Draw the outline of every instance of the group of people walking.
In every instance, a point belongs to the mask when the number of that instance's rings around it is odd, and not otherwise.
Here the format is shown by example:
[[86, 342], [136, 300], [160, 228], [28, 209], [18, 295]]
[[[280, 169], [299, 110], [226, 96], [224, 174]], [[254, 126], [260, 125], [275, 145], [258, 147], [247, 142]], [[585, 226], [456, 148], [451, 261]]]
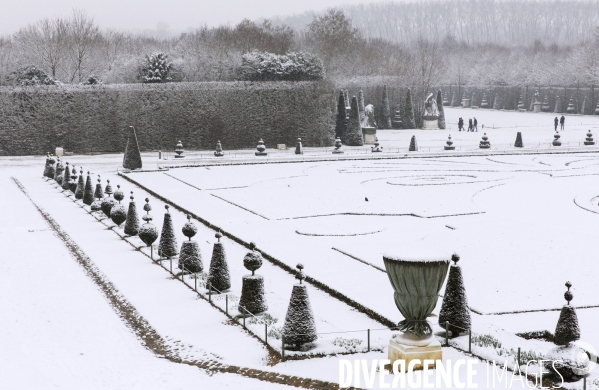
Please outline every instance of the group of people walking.
[[[473, 119], [469, 117], [469, 122], [468, 129], [467, 131], [472, 132], [478, 131], [477, 124], [478, 126], [478, 122], [475, 116]], [[467, 130], [464, 130], [464, 121], [462, 117], [460, 117], [458, 123], [459, 132], [460, 131], [465, 131]]]
[[558, 123], [561, 125], [561, 131], [564, 131], [565, 117], [562, 115], [560, 119], [558, 121], [558, 117], [555, 117], [554, 122], [554, 127], [555, 131], [557, 131]]

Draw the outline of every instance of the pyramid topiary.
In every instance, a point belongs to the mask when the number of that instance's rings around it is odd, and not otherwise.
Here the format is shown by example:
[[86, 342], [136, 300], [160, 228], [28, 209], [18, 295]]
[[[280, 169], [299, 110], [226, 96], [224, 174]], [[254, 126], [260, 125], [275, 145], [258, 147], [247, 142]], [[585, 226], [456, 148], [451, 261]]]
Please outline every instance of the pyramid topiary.
[[523, 144], [521, 132], [517, 132], [517, 136], [514, 145], [514, 147], [522, 148], [523, 146]]
[[140, 227], [138, 235], [141, 240], [148, 246], [151, 246], [155, 242], [158, 237], [158, 232], [156, 227], [152, 223], [153, 218], [149, 212], [152, 209], [148, 198], [145, 198], [146, 203], [143, 208], [146, 213], [142, 218], [145, 223]]
[[[440, 100], [441, 98], [442, 100], [441, 90], [438, 90], [437, 97], [437, 105], [439, 113], [438, 124], [439, 129], [446, 129], [446, 124], [443, 104], [439, 104]], [[488, 108], [488, 103], [487, 106]]]
[[163, 225], [159, 244], [158, 251], [160, 255], [165, 257], [170, 258], [178, 254], [178, 247], [173, 225], [172, 218], [169, 211], [170, 205], [165, 205], [166, 212], [165, 213]]
[[180, 252], [178, 265], [179, 269], [195, 273], [203, 272], [203, 264], [200, 249], [197, 241], [191, 239], [197, 232], [197, 228], [194, 223], [191, 222], [191, 216], [187, 215], [188, 222], [183, 226], [182, 231], [185, 236], [189, 238], [189, 240], [182, 243]]
[[362, 123], [366, 115], [365, 114], [365, 108], [364, 99], [364, 95], [362, 90], [361, 89], [358, 93], [358, 98], [357, 96], [358, 102], [358, 109], [360, 121], [360, 123]]
[[295, 154], [303, 154], [303, 148], [301, 140], [301, 138], [297, 138], [295, 150]]
[[347, 117], [345, 105], [345, 100], [344, 95], [342, 90], [339, 95], [338, 101], [336, 121], [335, 130], [335, 136], [341, 138], [345, 138], [346, 128], [346, 117]]
[[350, 108], [350, 105], [349, 92], [350, 91], [346, 90], [344, 92], [343, 90], [344, 96], [344, 101], [345, 107], [344, 107], [346, 111]]
[[250, 243], [251, 252], [247, 253], [243, 260], [245, 268], [251, 271], [253, 275], [244, 275], [242, 278], [242, 291], [238, 308], [239, 312], [245, 315], [246, 313], [257, 314], [266, 311], [268, 308], [264, 294], [264, 280], [262, 275], [255, 275], [255, 271], [262, 266], [263, 260], [261, 253], [255, 249], [255, 243]]
[[451, 104], [449, 104], [453, 107], [459, 106], [458, 105], [457, 97], [455, 92], [454, 91], [452, 95]]
[[104, 214], [108, 217], [110, 217], [110, 213], [112, 208], [116, 203], [116, 201], [112, 198], [111, 197], [112, 191], [113, 193], [112, 188], [110, 184], [110, 180], [107, 180], [107, 184], [105, 189], [104, 191], [107, 195], [107, 197], [103, 199], [102, 203], [101, 204], [101, 209]]
[[73, 165], [71, 170], [71, 174], [70, 178], [71, 178], [69, 185], [69, 189], [74, 195], [76, 191], [78, 184], [78, 177], [76, 169], [74, 165]]
[[411, 89], [408, 88], [406, 98], [404, 110], [404, 116], [403, 123], [405, 129], [415, 129], [416, 127], [412, 98]]
[[223, 292], [230, 289], [231, 285], [229, 271], [226, 259], [225, 251], [223, 245], [220, 241], [222, 234], [218, 231], [215, 235], [218, 241], [214, 244], [207, 282], [207, 289], [214, 289], [218, 292]]
[[91, 205], [93, 203], [94, 199], [94, 193], [90, 176], [90, 172], [88, 170], [83, 197], [83, 203], [87, 205]]
[[392, 129], [391, 117], [391, 113], [388, 92], [386, 83], [383, 88], [382, 102], [381, 109], [381, 128], [386, 129]]
[[45, 165], [43, 173], [43, 177], [48, 177], [47, 175], [49, 164], [50, 166], [49, 161], [50, 158], [49, 151], [46, 156]]
[[283, 329], [282, 334], [285, 340], [285, 344], [293, 345], [298, 350], [304, 344], [312, 342], [317, 339], [316, 327], [306, 286], [302, 282], [305, 277], [302, 264], [297, 264], [298, 272], [296, 278], [300, 282], [294, 285], [292, 291]]
[[352, 146], [363, 146], [364, 144], [362, 129], [359, 116], [358, 103], [357, 97], [353, 96], [351, 102], [351, 109], [349, 115], [349, 121], [347, 130], [345, 138], [345, 144]]
[[411, 138], [410, 144], [409, 147], [409, 151], [418, 151], [419, 149], [417, 143], [417, 141], [414, 135]]
[[570, 305], [570, 302], [573, 298], [573, 294], [569, 291], [572, 285], [570, 282], [566, 282], [567, 290], [563, 297], [567, 300], [567, 304], [563, 306], [556, 327], [554, 338], [555, 345], [567, 345], [571, 342], [580, 339], [580, 330], [576, 312], [574, 307]]
[[64, 171], [63, 174], [62, 184], [61, 184], [63, 191], [69, 190], [70, 186], [70, 179], [71, 181], [70, 174], [70, 167], [68, 162], [66, 162], [66, 166]]
[[133, 193], [131, 190], [130, 201], [128, 208], [124, 230], [124, 234], [131, 236], [136, 236], [139, 232], [140, 224], [135, 201], [134, 203], [134, 198]]
[[54, 179], [60, 186], [62, 183], [63, 174], [64, 170], [64, 167], [59, 157], [57, 157], [56, 169], [55, 170]]
[[554, 113], [560, 113], [562, 112], [562, 108], [561, 99], [559, 95], [557, 95], [556, 98], [555, 102], [555, 106]]
[[400, 111], [400, 107], [401, 106], [397, 105], [395, 112], [392, 119], [392, 128], [395, 129], [399, 129], [403, 128], [401, 115]]
[[119, 203], [114, 204], [110, 211], [110, 217], [113, 222], [119, 226], [127, 219], [127, 212], [124, 205], [121, 204], [121, 202], [124, 198], [124, 193], [120, 189], [120, 185], [117, 185], [117, 190], [114, 194], [114, 199]]
[[185, 158], [183, 146], [181, 141], [179, 140], [176, 146], [175, 153], [175, 158]]
[[517, 106], [518, 111], [519, 110], [523, 110], [525, 108], [524, 105], [524, 101], [523, 96], [524, 95], [520, 94]]
[[573, 98], [572, 96], [569, 101], [568, 105], [566, 109], [566, 112], [570, 114], [574, 114], [576, 111]]
[[480, 108], [489, 108], [489, 105], [487, 95], [486, 93], [487, 92], [483, 93], [482, 102], [481, 100]]
[[79, 199], [83, 199], [84, 194], [85, 190], [85, 181], [82, 168], [81, 168], [79, 177], [77, 182], [77, 186], [75, 192], [75, 198], [79, 200]]
[[44, 173], [44, 176], [50, 179], [54, 179], [55, 172], [55, 168], [54, 165], [56, 161], [53, 156], [51, 156], [48, 152], [47, 163]]
[[470, 312], [467, 301], [466, 292], [463, 280], [461, 268], [457, 263], [461, 258], [455, 253], [452, 257], [453, 264], [450, 268], [443, 300], [439, 316], [439, 325], [445, 329], [446, 322], [449, 322], [449, 330], [456, 336], [460, 333], [466, 331], [471, 328], [471, 319]]
[[138, 143], [135, 130], [133, 126], [129, 126], [128, 138], [123, 160], [123, 166], [124, 168], [133, 170], [142, 168], [142, 162]]
[[96, 186], [94, 194], [94, 198], [96, 198], [97, 199], [93, 201], [91, 205], [91, 210], [96, 212], [102, 210], [101, 206], [104, 195], [101, 184], [101, 179], [99, 174], [98, 177]]

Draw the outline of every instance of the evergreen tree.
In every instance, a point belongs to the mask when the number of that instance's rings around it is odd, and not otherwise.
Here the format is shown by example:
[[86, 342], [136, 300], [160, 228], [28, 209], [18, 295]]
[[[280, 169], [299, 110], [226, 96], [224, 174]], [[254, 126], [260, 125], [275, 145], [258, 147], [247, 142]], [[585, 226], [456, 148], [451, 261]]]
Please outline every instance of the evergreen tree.
[[521, 132], [517, 132], [517, 136], [514, 145], [514, 147], [519, 147], [519, 148], [523, 147], [523, 142]]
[[349, 116], [349, 123], [346, 135], [344, 144], [351, 146], [363, 146], [364, 143], [361, 125], [359, 116], [358, 103], [357, 98], [353, 95], [351, 102], [351, 108]]
[[119, 203], [114, 204], [110, 211], [110, 217], [113, 222], [119, 226], [127, 219], [127, 212], [124, 206], [120, 203], [124, 198], [124, 193], [120, 189], [120, 185], [117, 185], [117, 190], [114, 194], [114, 199]]
[[262, 275], [255, 275], [255, 271], [261, 267], [263, 263], [262, 254], [255, 249], [255, 243], [250, 243], [251, 252], [248, 252], [244, 258], [244, 264], [245, 268], [251, 271], [253, 275], [246, 275], [242, 277], [242, 291], [238, 308], [239, 312], [245, 315], [249, 313], [256, 314], [266, 311], [268, 308], [264, 294], [264, 280]]
[[140, 224], [136, 207], [136, 204], [134, 200], [133, 192], [131, 190], [130, 201], [128, 208], [124, 230], [124, 234], [131, 236], [136, 236], [139, 232]]
[[444, 110], [444, 106], [442, 103], [440, 104], [442, 97], [442, 95], [441, 90], [438, 90], [437, 97], [437, 104], [439, 113], [438, 124], [439, 129], [446, 129], [446, 124]]
[[360, 90], [358, 94], [358, 109], [359, 113], [360, 123], [362, 123], [365, 117], [365, 110], [364, 95], [362, 90]]
[[93, 203], [94, 199], [94, 193], [92, 185], [90, 176], [89, 175], [89, 171], [86, 179], [85, 188], [83, 196], [83, 203], [87, 205], [91, 205]]
[[207, 282], [207, 288], [213, 288], [218, 291], [223, 292], [230, 289], [231, 285], [229, 271], [226, 259], [225, 251], [223, 245], [220, 241], [222, 234], [218, 231], [214, 236], [219, 240], [214, 245], [212, 255]]
[[412, 136], [411, 139], [409, 147], [409, 151], [417, 151], [419, 150], [415, 136]]
[[570, 282], [566, 282], [566, 286], [568, 289], [564, 295], [564, 296], [567, 301], [567, 305], [563, 305], [556, 327], [554, 338], [555, 345], [568, 345], [569, 343], [580, 339], [580, 330], [576, 312], [574, 307], [570, 306], [570, 302], [573, 298], [573, 294], [569, 291], [572, 285]]
[[145, 60], [141, 68], [139, 77], [143, 83], [164, 83], [173, 80], [170, 76], [173, 69], [173, 63], [169, 60], [168, 55], [162, 52], [155, 52], [150, 55], [146, 55]]
[[173, 225], [172, 218], [169, 211], [169, 205], [165, 205], [166, 213], [165, 213], [163, 225], [158, 248], [159, 255], [170, 258], [178, 254], [177, 246], [178, 247]]
[[135, 130], [133, 126], [129, 126], [129, 130], [126, 148], [123, 160], [123, 167], [131, 170], [138, 169], [142, 169], [142, 162], [138, 143]]
[[385, 83], [383, 90], [382, 102], [381, 109], [381, 129], [392, 129], [391, 116], [391, 112], [388, 94], [387, 86]]
[[83, 198], [85, 189], [85, 183], [83, 175], [83, 171], [82, 168], [81, 168], [75, 192], [75, 198], [79, 200]]
[[70, 167], [68, 162], [66, 162], [66, 166], [64, 171], [63, 174], [62, 187], [63, 191], [69, 190], [70, 186], [70, 179], [71, 181], [70, 174]]
[[412, 98], [411, 89], [408, 88], [406, 98], [404, 112], [404, 121], [403, 121], [405, 129], [415, 129], [416, 127]]
[[335, 130], [335, 137], [344, 138], [346, 131], [346, 115], [345, 100], [342, 90], [339, 95], [337, 111], [336, 123]]
[[45, 176], [50, 179], [54, 179], [55, 172], [55, 168], [54, 165], [56, 161], [53, 156], [52, 156], [48, 154], [47, 163], [47, 165], [45, 169]]
[[317, 335], [315, 323], [306, 286], [302, 282], [305, 276], [302, 270], [304, 268], [302, 264], [297, 264], [299, 271], [296, 276], [300, 283], [293, 285], [292, 292], [282, 332], [286, 344], [293, 345], [296, 349], [300, 349], [302, 344], [308, 343], [317, 340]]
[[450, 268], [443, 300], [439, 316], [439, 325], [444, 328], [447, 321], [449, 323], [449, 330], [456, 336], [460, 333], [466, 331], [471, 328], [471, 319], [470, 312], [467, 301], [466, 292], [463, 280], [461, 268], [457, 263], [460, 258], [456, 253], [452, 257], [454, 263]]
[[48, 175], [48, 168], [50, 164], [49, 162], [50, 158], [49, 151], [46, 156], [45, 165], [43, 173], [43, 177], [47, 177]]
[[197, 241], [191, 239], [197, 232], [197, 228], [194, 223], [191, 222], [191, 216], [187, 215], [188, 222], [183, 226], [182, 231], [183, 233], [189, 240], [182, 243], [179, 257], [178, 268], [184, 270], [194, 273], [198, 273], [203, 271], [203, 264], [200, 249]]

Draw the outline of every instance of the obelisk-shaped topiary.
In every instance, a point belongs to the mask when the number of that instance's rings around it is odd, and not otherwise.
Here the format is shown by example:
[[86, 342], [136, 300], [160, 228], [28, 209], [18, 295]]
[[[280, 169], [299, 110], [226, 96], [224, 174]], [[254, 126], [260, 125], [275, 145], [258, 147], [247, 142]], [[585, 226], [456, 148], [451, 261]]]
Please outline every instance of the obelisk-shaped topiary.
[[303, 154], [303, 148], [301, 138], [297, 138], [295, 150], [295, 154]]
[[[139, 230], [138, 236], [147, 246], [151, 246], [155, 242], [158, 237], [158, 232], [156, 227], [151, 223], [153, 218], [149, 212], [152, 209], [148, 198], [145, 198], [146, 203], [143, 208], [146, 213], [142, 218], [145, 222]], [[153, 261], [153, 251], [151, 256]]]
[[69, 190], [70, 186], [70, 179], [71, 181], [70, 174], [70, 167], [68, 162], [66, 162], [66, 166], [64, 171], [63, 174], [63, 178], [61, 186], [62, 186], [63, 191]]
[[358, 103], [357, 98], [353, 95], [351, 102], [351, 108], [349, 116], [349, 122], [344, 144], [352, 146], [363, 146], [364, 143], [361, 125], [359, 116]]
[[58, 183], [56, 184], [62, 185], [62, 181], [63, 177], [64, 167], [59, 157], [57, 157], [56, 170], [55, 168], [54, 180]]
[[385, 83], [383, 90], [382, 102], [381, 109], [381, 129], [392, 129], [391, 116], [391, 112], [389, 99], [388, 94], [387, 86]]
[[344, 95], [344, 100], [346, 111], [348, 110], [346, 109], [350, 107], [350, 103], [349, 94], [348, 90], [344, 90], [346, 91], [343, 91]]
[[360, 90], [358, 94], [358, 109], [360, 121], [362, 123], [365, 117], [365, 112], [364, 95], [362, 90]]
[[194, 223], [191, 222], [191, 216], [187, 215], [188, 222], [183, 226], [182, 231], [185, 236], [189, 238], [189, 240], [183, 242], [181, 247], [178, 264], [178, 268], [182, 270], [194, 273], [199, 273], [203, 271], [203, 264], [200, 249], [197, 241], [191, 239], [197, 232], [197, 228]]
[[110, 217], [113, 222], [119, 226], [126, 220], [127, 216], [127, 212], [124, 205], [120, 203], [124, 198], [124, 193], [120, 189], [120, 185], [117, 185], [117, 189], [114, 193], [114, 199], [119, 203], [114, 204], [110, 211]]
[[285, 344], [293, 345], [296, 349], [300, 349], [302, 344], [308, 343], [317, 340], [317, 335], [315, 323], [306, 286], [301, 281], [306, 278], [302, 270], [304, 268], [302, 264], [298, 264], [297, 267], [299, 271], [295, 278], [299, 280], [299, 283], [293, 286], [292, 292], [282, 332], [284, 338]]
[[116, 201], [112, 198], [111, 197], [112, 192], [113, 194], [112, 188], [110, 184], [110, 180], [107, 180], [107, 184], [104, 191], [107, 196], [108, 197], [104, 198], [101, 204], [101, 209], [104, 214], [108, 217], [110, 217], [110, 213], [112, 208], [116, 203]]
[[222, 234], [218, 231], [214, 236], [219, 240], [214, 244], [209, 272], [206, 283], [206, 288], [210, 290], [217, 290], [217, 292], [223, 292], [231, 288], [229, 269], [227, 264], [225, 251], [223, 245], [220, 241]]
[[130, 201], [128, 208], [124, 230], [124, 234], [131, 236], [136, 236], [139, 232], [140, 224], [138, 214], [136, 207], [136, 204], [134, 200], [133, 192], [131, 190]]
[[138, 143], [135, 130], [133, 126], [129, 126], [129, 130], [127, 143], [124, 156], [123, 163], [124, 168], [133, 170], [142, 168], [142, 162]]
[[438, 90], [437, 97], [437, 105], [439, 113], [438, 124], [439, 129], [446, 129], [446, 124], [444, 110], [444, 104], [439, 104], [440, 101], [441, 103], [442, 95], [441, 90]]
[[53, 156], [52, 156], [48, 154], [48, 159], [47, 157], [48, 164], [45, 169], [45, 176], [50, 179], [52, 179], [54, 178], [55, 170], [54, 163], [55, 165], [56, 161]]
[[99, 174], [98, 177], [96, 186], [94, 194], [94, 198], [96, 198], [92, 204], [91, 205], [91, 210], [96, 212], [102, 210], [101, 206], [104, 195], [101, 184], [101, 179]]
[[408, 88], [406, 98], [404, 110], [404, 118], [403, 123], [405, 129], [415, 129], [416, 127], [412, 98], [411, 89]]
[[173, 257], [178, 254], [178, 247], [173, 225], [172, 218], [169, 211], [170, 205], [165, 205], [166, 210], [159, 244], [158, 249], [159, 254], [164, 257], [169, 258]]
[[338, 101], [336, 121], [335, 130], [335, 137], [344, 138], [346, 131], [346, 115], [345, 100], [344, 95], [342, 90], [339, 95]]
[[78, 183], [78, 179], [77, 172], [75, 166], [73, 166], [71, 172], [71, 179], [69, 183], [69, 190], [74, 194], [75, 194], [77, 189]]
[[572, 285], [570, 282], [566, 282], [566, 286], [568, 289], [563, 297], [567, 300], [567, 304], [563, 306], [557, 324], [554, 337], [555, 344], [560, 345], [567, 345], [573, 341], [579, 340], [580, 336], [580, 330], [576, 312], [574, 307], [570, 305], [570, 302], [573, 298], [573, 294], [569, 291]]
[[466, 332], [471, 326], [471, 320], [461, 268], [457, 263], [460, 258], [457, 254], [452, 254], [452, 260], [454, 263], [450, 268], [443, 300], [439, 316], [439, 324], [443, 329], [449, 321], [449, 329], [455, 337], [462, 332]]
[[93, 203], [94, 199], [94, 193], [91, 180], [89, 171], [88, 170], [83, 197], [83, 203], [87, 205], [91, 205]]
[[75, 198], [78, 199], [83, 199], [84, 194], [85, 190], [85, 181], [82, 168], [81, 168], [80, 172], [75, 193]]
[[45, 165], [43, 173], [43, 177], [48, 177], [48, 168], [50, 164], [49, 163], [50, 156], [49, 151], [46, 156]]
[[244, 275], [242, 278], [242, 291], [238, 307], [239, 312], [243, 315], [247, 315], [248, 313], [255, 314], [261, 313], [267, 310], [268, 308], [264, 294], [264, 280], [262, 275], [255, 275], [255, 271], [262, 266], [263, 260], [261, 253], [255, 249], [255, 245], [252, 241], [250, 245], [251, 251], [246, 254], [243, 261], [244, 263], [244, 267], [252, 272], [252, 275]]
[[414, 135], [411, 138], [410, 144], [409, 147], [409, 151], [418, 151], [419, 149], [417, 143], [417, 141]]
[[514, 147], [519, 147], [519, 148], [523, 147], [523, 142], [521, 132], [517, 132], [517, 136], [514, 145]]
[[554, 113], [560, 113], [562, 112], [562, 108], [561, 99], [559, 95], [557, 95], [556, 98], [555, 102], [555, 106]]

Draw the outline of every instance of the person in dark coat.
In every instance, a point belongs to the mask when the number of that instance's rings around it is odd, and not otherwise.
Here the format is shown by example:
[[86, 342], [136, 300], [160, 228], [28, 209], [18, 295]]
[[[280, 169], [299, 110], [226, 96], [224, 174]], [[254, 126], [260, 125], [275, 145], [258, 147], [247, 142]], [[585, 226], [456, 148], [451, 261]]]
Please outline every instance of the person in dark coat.
[[475, 116], [473, 120], [473, 125], [474, 131], [478, 132], [476, 131], [478, 131], [477, 126], [478, 122]]
[[473, 122], [471, 117], [469, 120], [469, 125], [468, 130], [469, 132], [473, 132]]
[[557, 131], [558, 124], [559, 122], [558, 117], [555, 117], [554, 122], [554, 130]]
[[560, 119], [561, 131], [564, 131], [565, 117], [562, 115]]
[[[458, 127], [459, 131], [463, 131], [464, 123], [463, 118], [460, 117], [458, 123]], [[557, 129], [557, 125], [556, 123], [556, 127]]]

